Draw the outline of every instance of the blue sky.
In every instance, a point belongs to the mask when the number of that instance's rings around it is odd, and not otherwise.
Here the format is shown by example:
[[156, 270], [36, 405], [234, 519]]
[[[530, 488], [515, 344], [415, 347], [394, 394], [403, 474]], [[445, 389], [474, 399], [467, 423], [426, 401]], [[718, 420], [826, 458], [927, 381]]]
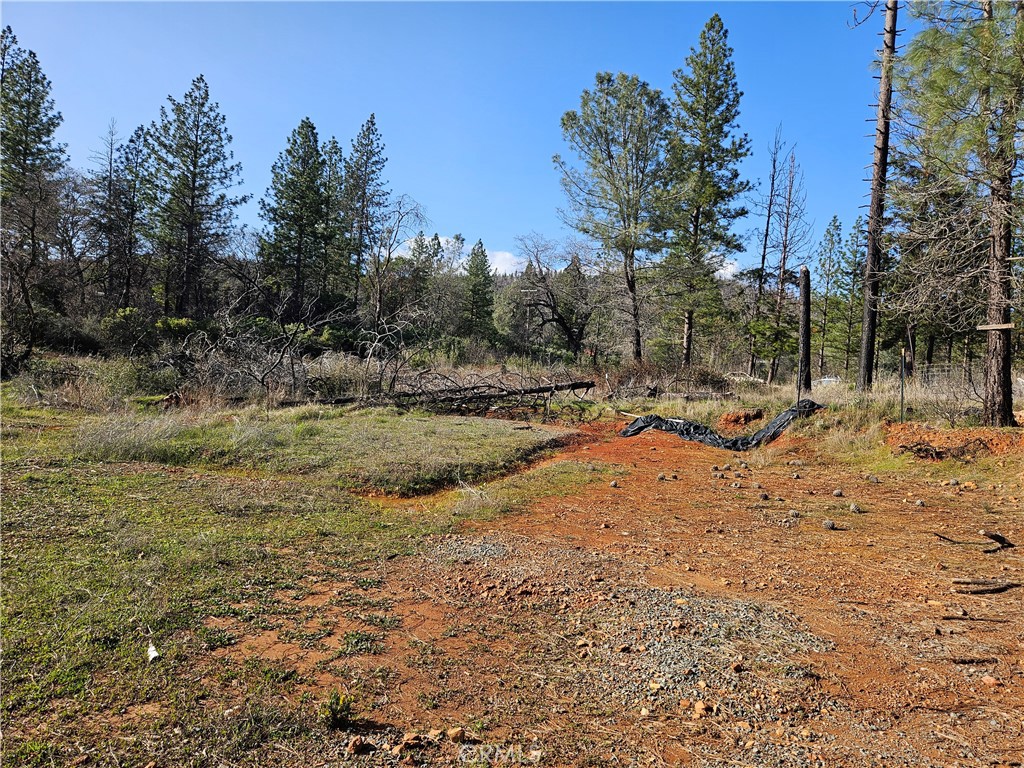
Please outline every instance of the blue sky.
[[[268, 185], [271, 165], [301, 118], [310, 116], [324, 139], [335, 134], [345, 149], [372, 111], [390, 158], [385, 175], [395, 192], [408, 194], [424, 206], [431, 223], [427, 233], [462, 234], [470, 244], [481, 238], [499, 267], [509, 268], [517, 236], [533, 232], [556, 238], [570, 234], [557, 213], [564, 200], [550, 157], [566, 152], [558, 123], [564, 111], [578, 107], [581, 90], [592, 86], [596, 71], [631, 72], [667, 92], [707, 19], [718, 11], [729, 31], [742, 98], [740, 124], [753, 140], [754, 155], [742, 166], [747, 179], [764, 178], [768, 145], [779, 123], [805, 173], [809, 217], [818, 237], [834, 213], [848, 226], [866, 203], [865, 167], [870, 161], [876, 87], [872, 67], [882, 16], [852, 29], [853, 4], [847, 2], [469, 3], [26, 3], [5, 1], [1, 13], [24, 47], [37, 52], [65, 121], [59, 133], [76, 168], [87, 168], [112, 117], [123, 136], [155, 119], [168, 94], [180, 99], [196, 75], [203, 73], [235, 139], [231, 147], [243, 167], [244, 191], [255, 195], [239, 218], [258, 227], [258, 200]], [[740, 232], [759, 226], [754, 216], [739, 225]], [[754, 248], [739, 261], [752, 263]]]

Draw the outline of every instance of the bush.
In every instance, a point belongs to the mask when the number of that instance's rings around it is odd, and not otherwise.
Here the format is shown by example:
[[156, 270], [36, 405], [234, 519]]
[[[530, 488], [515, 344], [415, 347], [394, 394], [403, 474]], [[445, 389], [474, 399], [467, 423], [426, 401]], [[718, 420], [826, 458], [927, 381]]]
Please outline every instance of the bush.
[[354, 706], [355, 702], [354, 697], [348, 694], [344, 694], [335, 689], [320, 707], [320, 718], [328, 728], [340, 730], [347, 728], [353, 719], [355, 710]]

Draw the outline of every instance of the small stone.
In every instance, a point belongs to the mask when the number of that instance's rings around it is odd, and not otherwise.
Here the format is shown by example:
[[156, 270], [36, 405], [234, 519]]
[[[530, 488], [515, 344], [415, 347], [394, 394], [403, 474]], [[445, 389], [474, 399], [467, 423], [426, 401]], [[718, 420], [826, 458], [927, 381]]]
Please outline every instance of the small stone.
[[766, 493], [762, 492], [759, 496], [759, 500], [766, 501], [770, 499], [770, 496]]
[[630, 653], [632, 649], [630, 645], [626, 644], [621, 645], [617, 646], [616, 651], [620, 653]]
[[926, 506], [924, 501], [920, 499], [919, 499], [915, 501], [915, 506], [920, 507], [924, 507]]
[[823, 528], [827, 530], [836, 530], [837, 528], [836, 524], [834, 521], [826, 519], [822, 523]]
[[859, 505], [855, 503], [851, 503], [849, 509], [850, 513], [861, 513], [863, 510]]
[[761, 489], [762, 485], [756, 482], [751, 485], [752, 488], [757, 489]]
[[805, 462], [800, 459], [792, 459], [787, 463], [791, 466], [805, 466]]
[[879, 478], [877, 476], [873, 475], [869, 475], [867, 479], [869, 480], [867, 481], [874, 484], [878, 484], [881, 482]]
[[356, 735], [350, 740], [346, 748], [346, 753], [350, 755], [359, 755], [366, 754], [375, 750], [377, 748], [372, 743], [368, 742], [360, 736]]
[[676, 480], [678, 479], [678, 475], [676, 473], [672, 473], [670, 477], [671, 477], [672, 480]]
[[665, 481], [667, 478], [665, 474], [664, 473], [660, 473], [657, 477], [658, 481]]
[[713, 479], [724, 479], [725, 477], [724, 473], [718, 472], [712, 474]]
[[838, 488], [834, 490], [832, 495], [837, 498], [840, 498], [844, 496], [842, 489]]
[[610, 487], [613, 488], [618, 488], [619, 486], [618, 481], [613, 479], [610, 483]]
[[730, 482], [730, 487], [735, 488], [735, 489], [742, 488], [742, 484], [739, 482], [732, 482], [731, 484]]
[[792, 475], [792, 479], [797, 480], [801, 479], [801, 475], [798, 473], [793, 473]]
[[454, 727], [447, 730], [446, 734], [449, 740], [454, 743], [464, 743], [467, 739], [465, 730], [461, 727]]
[[745, 470], [749, 469], [749, 465], [746, 461], [741, 461], [740, 463], [740, 467]]
[[949, 485], [952, 486], [958, 486], [960, 483], [958, 479], [954, 478], [949, 480]]
[[801, 517], [801, 513], [798, 510], [794, 509], [789, 509], [788, 513], [791, 518], [797, 519]]
[[722, 471], [730, 471], [733, 469], [732, 468], [731, 464], [726, 464], [722, 467]]
[[737, 471], [733, 473], [733, 476], [736, 478], [742, 478], [743, 476], [742, 472]]
[[710, 708], [704, 701], [697, 701], [693, 706], [693, 710], [691, 716], [693, 720], [698, 720], [705, 716]]
[[712, 472], [716, 472], [720, 471], [720, 469], [718, 465], [712, 465], [711, 470]]
[[640, 716], [645, 717], [649, 716], [650, 712], [648, 708], [644, 707], [640, 709]]
[[993, 687], [1000, 685], [1000, 681], [991, 676], [985, 675], [987, 676], [982, 677], [982, 681], [986, 686]]

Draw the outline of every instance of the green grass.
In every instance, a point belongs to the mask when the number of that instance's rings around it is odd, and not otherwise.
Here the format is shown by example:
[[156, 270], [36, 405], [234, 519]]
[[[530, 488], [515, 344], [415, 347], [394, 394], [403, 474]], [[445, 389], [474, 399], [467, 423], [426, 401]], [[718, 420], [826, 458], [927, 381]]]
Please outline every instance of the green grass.
[[539, 452], [556, 446], [569, 434], [568, 430], [471, 417], [432, 416], [381, 409], [356, 411], [305, 406], [268, 413], [256, 410], [210, 414], [174, 413], [148, 417], [107, 415], [86, 419], [78, 428], [72, 450], [79, 457], [106, 462], [141, 461], [178, 465], [259, 468], [287, 474], [328, 476], [344, 488], [382, 491], [389, 494], [415, 495], [465, 482], [477, 482], [516, 468]]
[[[307, 408], [265, 413], [178, 414], [147, 419], [20, 407], [4, 396], [2, 502], [4, 532], [1, 592], [5, 753], [17, 765], [65, 764], [82, 744], [95, 754], [90, 764], [265, 765], [276, 742], [313, 755], [330, 727], [319, 708], [324, 699], [296, 696], [297, 673], [288, 666], [231, 662], [215, 652], [238, 643], [243, 635], [274, 629], [299, 645], [322, 646], [327, 628], [300, 602], [305, 577], [352, 581], [355, 585], [335, 599], [365, 617], [366, 630], [330, 639], [342, 656], [378, 652], [387, 633], [401, 629], [386, 600], [365, 593], [379, 586], [375, 563], [417, 551], [428, 535], [444, 532], [465, 517], [487, 517], [521, 508], [536, 497], [572, 491], [575, 484], [598, 478], [602, 469], [559, 463], [513, 477], [505, 474], [566, 434], [494, 420]], [[353, 496], [350, 487], [407, 493], [486, 477], [496, 478], [477, 491], [489, 501], [472, 509], [461, 504], [468, 491], [453, 491], [407, 506]], [[231, 632], [207, 625], [220, 617], [231, 617]], [[130, 720], [138, 707], [155, 707], [145, 718]], [[161, 655], [154, 663], [146, 657], [151, 642]]]

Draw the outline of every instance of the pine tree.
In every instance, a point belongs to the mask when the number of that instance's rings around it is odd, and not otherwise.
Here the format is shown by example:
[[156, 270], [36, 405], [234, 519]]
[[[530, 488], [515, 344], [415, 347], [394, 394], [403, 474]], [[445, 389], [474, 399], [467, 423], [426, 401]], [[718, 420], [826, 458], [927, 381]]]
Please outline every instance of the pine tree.
[[979, 183], [987, 197], [988, 251], [985, 265], [986, 325], [996, 326], [986, 332], [985, 379], [983, 394], [983, 420], [994, 427], [1015, 425], [1012, 403], [1011, 291], [1012, 287], [1010, 260], [1021, 215], [1020, 190], [1014, 186], [1024, 159], [1020, 139], [1024, 124], [1024, 3], [983, 2], [928, 4], [912, 8], [926, 25], [912, 40], [895, 73], [904, 110], [902, 142], [931, 155], [935, 172], [945, 174], [944, 187], [953, 181], [966, 190]]
[[89, 217], [90, 240], [97, 269], [101, 270], [104, 293], [102, 304], [106, 310], [120, 310], [141, 305], [149, 299], [148, 262], [141, 236], [142, 225], [141, 178], [144, 159], [144, 128], [137, 128], [125, 143], [118, 143], [116, 129], [113, 122], [104, 140], [102, 151], [95, 158], [100, 167], [90, 176]]
[[609, 256], [617, 259], [625, 289], [632, 356], [636, 362], [643, 358], [643, 301], [637, 263], [642, 255], [660, 250], [661, 242], [655, 231], [663, 183], [665, 133], [669, 120], [668, 108], [660, 92], [634, 75], [597, 73], [594, 91], [585, 90], [581, 96], [579, 111], [566, 111], [561, 121], [564, 140], [578, 155], [583, 168], [574, 168], [556, 154], [553, 161], [562, 174], [561, 182], [569, 203], [569, 210], [563, 214], [567, 223], [582, 234], [598, 241]]
[[833, 216], [819, 244], [817, 252], [817, 267], [816, 271], [820, 287], [818, 306], [820, 315], [818, 361], [818, 376], [823, 379], [826, 374], [826, 343], [829, 333], [830, 311], [834, 302], [835, 282], [840, 266], [840, 259], [842, 247], [842, 229], [838, 216]]
[[466, 295], [463, 324], [463, 335], [489, 341], [494, 340], [495, 332], [493, 316], [494, 308], [494, 280], [486, 250], [480, 239], [470, 251], [466, 267]]
[[387, 207], [390, 193], [382, 176], [387, 160], [383, 153], [385, 148], [375, 123], [375, 115], [371, 114], [352, 143], [351, 152], [344, 162], [344, 182], [343, 203], [346, 219], [351, 228], [349, 243], [352, 255], [353, 282], [351, 303], [353, 312], [358, 312], [360, 285], [366, 264], [370, 257], [370, 252], [379, 241], [381, 234], [382, 218]]
[[315, 125], [305, 117], [289, 137], [287, 147], [273, 164], [271, 184], [260, 204], [262, 216], [269, 228], [263, 244], [264, 257], [285, 296], [284, 322], [294, 322], [302, 319], [311, 320], [317, 301], [318, 276], [324, 269], [323, 261], [326, 255], [327, 217], [327, 199], [325, 187], [325, 164]]
[[732, 223], [747, 214], [747, 208], [734, 204], [750, 187], [750, 182], [740, 179], [738, 164], [751, 153], [748, 136], [738, 134], [739, 106], [742, 92], [738, 89], [728, 34], [720, 17], [716, 14], [709, 19], [700, 36], [698, 48], [691, 50], [684, 67], [674, 73], [672, 123], [669, 130], [667, 173], [668, 193], [665, 197], [664, 225], [670, 230], [669, 254], [663, 263], [663, 271], [670, 288], [671, 304], [683, 321], [682, 364], [689, 365], [692, 358], [694, 316], [702, 304], [708, 304], [701, 294], [718, 289], [714, 276], [729, 254], [741, 248], [740, 240], [731, 230]]
[[323, 269], [319, 277], [318, 290], [325, 308], [350, 314], [355, 310], [350, 303], [356, 281], [352, 262], [351, 223], [345, 204], [345, 160], [339, 142], [332, 136], [322, 147], [324, 166], [323, 188], [324, 194], [325, 218]]
[[163, 271], [163, 300], [165, 312], [196, 318], [206, 317], [212, 312], [211, 267], [227, 245], [235, 210], [247, 198], [230, 196], [229, 191], [239, 184], [240, 164], [234, 162], [229, 146], [232, 139], [225, 129], [225, 119], [216, 103], [211, 101], [207, 83], [201, 74], [180, 102], [169, 96], [169, 108], [161, 107], [159, 120], [152, 123], [146, 134], [147, 163], [146, 181], [149, 233]]
[[46, 277], [48, 252], [56, 236], [59, 190], [59, 174], [65, 163], [64, 147], [56, 141], [55, 132], [63, 120], [50, 95], [51, 87], [34, 52], [21, 49], [9, 25], [0, 34], [0, 217], [2, 224], [0, 251], [4, 267], [2, 280], [3, 326], [0, 362], [4, 375], [12, 373], [29, 358], [40, 339], [41, 329], [37, 309], [38, 292]]

